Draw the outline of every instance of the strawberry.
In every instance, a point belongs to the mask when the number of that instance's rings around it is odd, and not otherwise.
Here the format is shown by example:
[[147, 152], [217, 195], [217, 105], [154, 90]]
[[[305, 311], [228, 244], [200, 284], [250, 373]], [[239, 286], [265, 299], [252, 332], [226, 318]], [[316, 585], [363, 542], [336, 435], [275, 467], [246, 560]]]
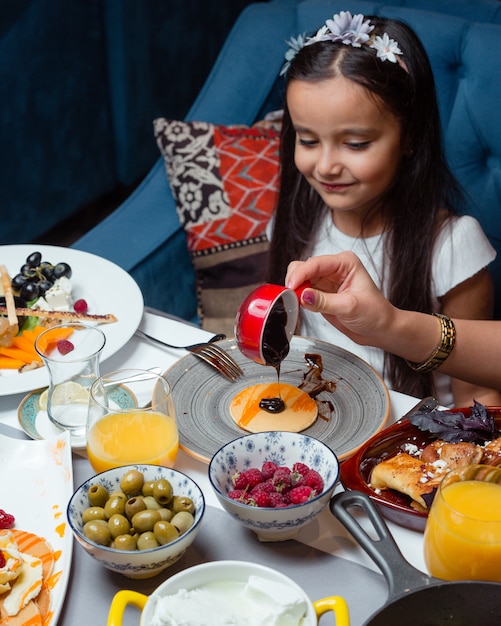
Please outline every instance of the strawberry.
[[278, 468], [277, 464], [271, 461], [267, 461], [263, 463], [261, 470], [263, 477], [264, 480], [270, 479]]
[[324, 487], [324, 482], [322, 477], [319, 472], [311, 468], [304, 476], [304, 484], [312, 488], [318, 494], [322, 492]]
[[288, 494], [291, 504], [301, 504], [311, 499], [315, 494], [314, 490], [310, 487], [305, 485], [292, 488]]
[[64, 339], [57, 341], [57, 349], [59, 350], [60, 354], [65, 355], [69, 353], [74, 350], [74, 346], [73, 343], [68, 340]]

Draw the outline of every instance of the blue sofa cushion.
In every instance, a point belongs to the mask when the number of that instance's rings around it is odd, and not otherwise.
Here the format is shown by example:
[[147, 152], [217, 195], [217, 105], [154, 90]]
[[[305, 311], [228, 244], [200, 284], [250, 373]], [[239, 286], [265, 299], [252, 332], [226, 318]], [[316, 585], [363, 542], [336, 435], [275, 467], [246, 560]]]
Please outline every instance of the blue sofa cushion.
[[253, 287], [262, 282], [265, 258], [268, 247], [265, 230], [276, 202], [279, 179], [279, 132], [268, 124], [260, 124], [250, 128], [243, 126], [218, 126], [205, 122], [186, 122], [158, 118], [154, 124], [155, 136], [164, 160], [169, 183], [175, 200], [179, 219], [187, 235], [187, 244], [197, 276], [198, 315], [204, 328], [232, 336], [234, 318], [240, 302]]

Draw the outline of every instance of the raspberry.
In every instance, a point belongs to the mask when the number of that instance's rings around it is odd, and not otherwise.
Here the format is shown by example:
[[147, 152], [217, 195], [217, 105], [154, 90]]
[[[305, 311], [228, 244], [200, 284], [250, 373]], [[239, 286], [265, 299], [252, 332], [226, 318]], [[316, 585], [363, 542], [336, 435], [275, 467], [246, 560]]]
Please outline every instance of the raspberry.
[[250, 500], [250, 504], [253, 504], [258, 507], [270, 507], [270, 494], [263, 491], [257, 491], [251, 496]]
[[245, 475], [245, 473], [236, 472], [231, 478], [233, 484], [235, 488], [235, 489], [240, 490], [246, 489], [248, 485], [248, 481]]
[[306, 464], [299, 462], [298, 462], [294, 464], [292, 469], [294, 473], [297, 473], [301, 475], [305, 475], [309, 470], [310, 468]]
[[310, 487], [315, 490], [317, 494], [322, 492], [324, 487], [324, 482], [322, 477], [319, 472], [311, 468], [304, 477], [304, 484]]
[[268, 481], [267, 481], [259, 483], [252, 488], [250, 493], [252, 495], [257, 492], [262, 492], [269, 493], [274, 492], [277, 490], [276, 489], [272, 482]]
[[311, 499], [315, 494], [314, 490], [308, 486], [300, 486], [298, 487], [293, 487], [288, 494], [291, 504], [301, 504]]
[[7, 529], [13, 526], [15, 522], [15, 520], [14, 516], [10, 514], [5, 512], [4, 510], [0, 509], [0, 529]]
[[74, 303], [73, 307], [75, 312], [77, 313], [86, 314], [88, 310], [88, 306], [87, 302], [83, 299], [79, 299]]
[[284, 498], [282, 494], [276, 491], [268, 494], [269, 498], [269, 506], [275, 508], [281, 508], [285, 506]]
[[246, 491], [240, 489], [236, 489], [231, 491], [227, 494], [230, 499], [239, 501], [245, 503], [247, 503], [248, 499], [248, 495]]
[[3, 552], [1, 550], [0, 553], [0, 568], [4, 568], [6, 564], [6, 560]]
[[249, 468], [244, 474], [248, 484], [251, 488], [263, 482], [263, 478], [262, 474], [260, 470], [256, 468]]
[[62, 355], [65, 355], [69, 353], [74, 350], [74, 346], [70, 341], [63, 339], [65, 340], [59, 340], [57, 343], [57, 348]]
[[285, 467], [279, 467], [275, 472], [272, 479], [273, 483], [278, 491], [282, 492], [290, 487], [291, 481], [291, 472], [289, 468]]
[[263, 479], [266, 480], [272, 478], [275, 472], [278, 468], [277, 464], [271, 461], [267, 461], [263, 463], [261, 471], [263, 476]]

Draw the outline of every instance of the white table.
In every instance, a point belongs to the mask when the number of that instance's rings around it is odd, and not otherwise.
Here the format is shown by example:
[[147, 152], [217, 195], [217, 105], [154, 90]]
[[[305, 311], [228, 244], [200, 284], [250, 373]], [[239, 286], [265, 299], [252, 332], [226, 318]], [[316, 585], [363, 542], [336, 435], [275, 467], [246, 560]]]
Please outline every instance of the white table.
[[[323, 551], [363, 565], [379, 573], [378, 568], [341, 525], [326, 508], [319, 518], [300, 532], [298, 541]], [[162, 348], [135, 337], [117, 353], [102, 363], [101, 371], [109, 371], [126, 367], [146, 368], [160, 366], [165, 370], [185, 352]], [[145, 312], [141, 325], [145, 331], [164, 338], [169, 337], [173, 343], [186, 344], [201, 340], [210, 335], [197, 328], [179, 321]], [[422, 552], [422, 533], [410, 530], [388, 522], [391, 531], [405, 558], [413, 565], [426, 572]], [[219, 507], [207, 476], [207, 465], [180, 451], [175, 467], [192, 477], [202, 489], [208, 505]], [[7, 435], [9, 427], [20, 429], [17, 414], [17, 408], [24, 394], [0, 397], [0, 431]], [[391, 414], [390, 421], [396, 421], [416, 404], [416, 398], [390, 391], [391, 405]], [[74, 455], [74, 468], [75, 476], [82, 480], [94, 473], [86, 458]], [[77, 545], [74, 551], [82, 549]]]

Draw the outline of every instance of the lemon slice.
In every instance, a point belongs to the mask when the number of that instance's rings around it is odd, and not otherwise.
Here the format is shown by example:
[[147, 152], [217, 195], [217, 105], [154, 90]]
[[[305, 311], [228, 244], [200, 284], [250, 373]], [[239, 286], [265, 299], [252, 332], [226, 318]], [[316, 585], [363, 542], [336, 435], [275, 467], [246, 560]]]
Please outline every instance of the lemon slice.
[[[71, 381], [59, 384], [54, 390], [52, 397], [52, 404], [64, 404], [73, 403], [78, 404], [87, 403], [89, 398], [89, 392], [86, 388], [78, 383]], [[47, 410], [48, 394], [48, 388], [41, 393], [39, 400], [39, 406], [40, 410]]]

